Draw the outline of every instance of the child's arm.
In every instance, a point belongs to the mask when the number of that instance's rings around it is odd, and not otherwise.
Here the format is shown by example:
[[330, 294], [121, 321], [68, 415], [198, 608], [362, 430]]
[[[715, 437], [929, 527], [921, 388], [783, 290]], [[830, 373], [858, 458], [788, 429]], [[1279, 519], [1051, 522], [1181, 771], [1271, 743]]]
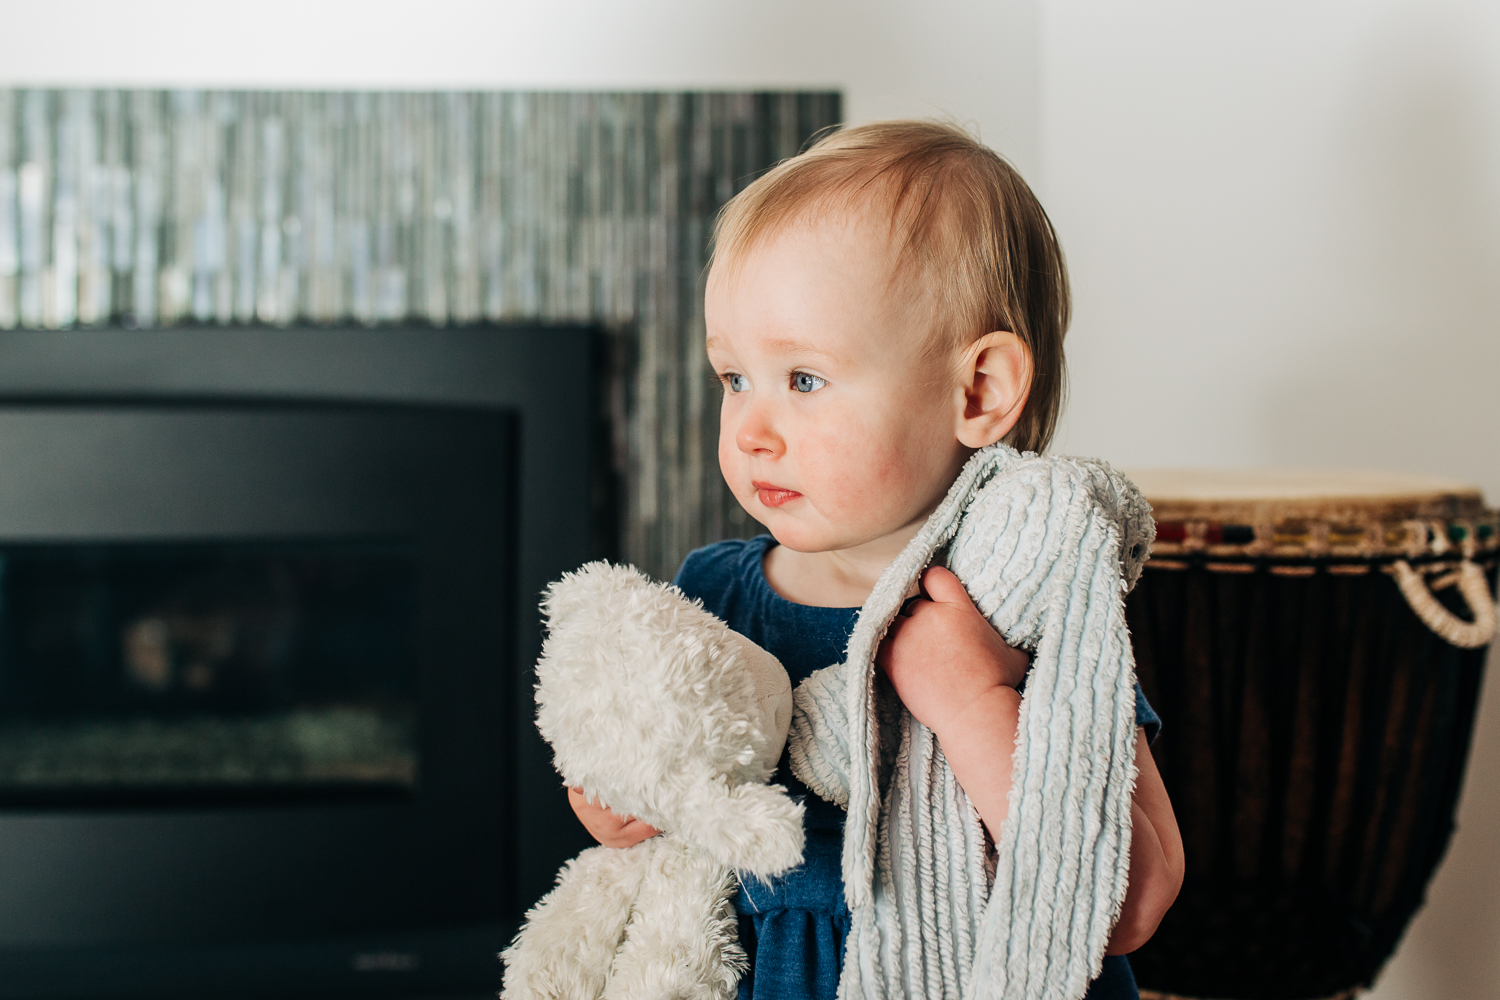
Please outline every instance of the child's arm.
[[1132, 835], [1129, 880], [1126, 899], [1106, 950], [1108, 955], [1126, 954], [1144, 945], [1151, 937], [1181, 888], [1185, 869], [1183, 845], [1170, 801], [1142, 730], [1138, 728], [1136, 757], [1138, 772], [1132, 803]]
[[628, 816], [620, 817], [606, 807], [587, 799], [580, 788], [570, 788], [568, 792], [569, 802], [578, 818], [590, 834], [603, 846], [617, 848], [629, 848], [661, 832], [645, 822]]
[[[995, 840], [1007, 812], [1012, 770], [1011, 764], [1022, 696], [1016, 691], [1030, 659], [1005, 643], [973, 605], [961, 582], [949, 571], [935, 566], [923, 575], [922, 585], [929, 600], [917, 602], [910, 616], [895, 620], [876, 658], [909, 711], [933, 731], [956, 778]], [[1138, 732], [1138, 779], [1132, 803], [1133, 829], [1128, 894], [1107, 951], [1112, 954], [1126, 953], [1146, 943], [1177, 894], [1183, 875], [1182, 846], [1169, 801], [1144, 739]]]
[[906, 708], [936, 735], [947, 762], [995, 840], [1008, 810], [1012, 755], [1018, 724], [1021, 697], [1016, 688], [1024, 677], [1030, 660], [1026, 653], [1010, 648], [973, 604], [959, 579], [946, 568], [932, 567], [921, 577], [927, 600], [914, 602], [910, 615], [895, 619], [877, 655], [877, 663], [884, 669]]

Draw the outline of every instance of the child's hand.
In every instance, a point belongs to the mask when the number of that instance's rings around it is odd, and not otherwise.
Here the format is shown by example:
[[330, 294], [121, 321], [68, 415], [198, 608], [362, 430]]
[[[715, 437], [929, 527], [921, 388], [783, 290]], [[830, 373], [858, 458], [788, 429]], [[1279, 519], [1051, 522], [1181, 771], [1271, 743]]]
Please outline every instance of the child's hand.
[[642, 821], [629, 816], [620, 817], [607, 808], [585, 798], [581, 788], [573, 787], [568, 790], [569, 802], [578, 818], [592, 836], [603, 846], [614, 848], [628, 848], [659, 834], [659, 830]]
[[934, 566], [924, 573], [921, 583], [925, 596], [909, 600], [907, 614], [896, 618], [878, 652], [876, 661], [886, 672], [903, 704], [917, 719], [941, 737], [949, 725], [963, 710], [997, 687], [1016, 688], [1024, 678], [1031, 658], [1024, 652], [1010, 648], [974, 605], [959, 579], [948, 569]]

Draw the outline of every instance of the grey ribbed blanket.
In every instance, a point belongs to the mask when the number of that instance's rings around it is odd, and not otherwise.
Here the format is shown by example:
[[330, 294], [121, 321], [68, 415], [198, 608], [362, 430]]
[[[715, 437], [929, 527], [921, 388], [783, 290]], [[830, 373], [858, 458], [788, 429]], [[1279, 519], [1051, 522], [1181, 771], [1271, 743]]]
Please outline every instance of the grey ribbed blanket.
[[[1154, 530], [1148, 506], [1132, 483], [1100, 461], [1021, 454], [996, 444], [972, 456], [942, 503], [880, 579], [860, 614], [843, 663], [818, 671], [799, 687], [789, 743], [793, 770], [814, 792], [848, 808], [842, 868], [852, 920], [839, 998], [958, 1000], [1077, 1000], [1100, 968], [1107, 940], [1125, 893], [1128, 872], [1135, 743], [1134, 663], [1124, 618], [1123, 596], [1139, 576]], [[936, 558], [943, 558], [1008, 643], [1033, 652], [1020, 713], [1009, 810], [993, 852], [976, 812], [955, 780], [932, 733], [907, 713], [875, 666], [874, 654], [914, 580]]]

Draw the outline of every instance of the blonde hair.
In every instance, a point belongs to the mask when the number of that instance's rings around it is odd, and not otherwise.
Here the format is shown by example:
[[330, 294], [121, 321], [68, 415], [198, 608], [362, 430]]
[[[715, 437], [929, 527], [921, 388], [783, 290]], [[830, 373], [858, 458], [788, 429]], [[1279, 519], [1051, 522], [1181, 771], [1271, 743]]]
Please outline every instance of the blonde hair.
[[828, 134], [801, 154], [781, 162], [726, 203], [716, 222], [713, 239], [715, 262], [742, 257], [786, 226], [821, 210], [835, 210], [873, 201], [889, 210], [893, 235], [899, 242], [898, 269], [912, 268], [936, 295], [950, 344], [965, 345], [992, 331], [1012, 331], [1028, 348], [1033, 363], [1030, 393], [1022, 415], [1006, 439], [1021, 451], [1043, 451], [1051, 440], [1066, 392], [1063, 340], [1071, 314], [1065, 262], [1050, 220], [1025, 182], [1007, 161], [959, 127], [935, 121], [891, 120], [852, 127]]

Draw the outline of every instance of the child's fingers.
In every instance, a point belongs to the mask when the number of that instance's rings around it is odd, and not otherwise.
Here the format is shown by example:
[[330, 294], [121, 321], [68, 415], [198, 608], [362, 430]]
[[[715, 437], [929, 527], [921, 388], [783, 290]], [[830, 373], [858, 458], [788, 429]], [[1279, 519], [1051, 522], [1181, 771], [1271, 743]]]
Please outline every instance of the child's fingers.
[[928, 598], [936, 603], [957, 604], [967, 607], [973, 607], [972, 601], [962, 583], [950, 570], [940, 566], [934, 566], [927, 569], [922, 577], [922, 586]]
[[633, 819], [622, 827], [620, 832], [622, 839], [629, 839], [633, 844], [658, 835], [660, 830], [641, 820]]
[[910, 620], [904, 606], [903, 613], [898, 615], [890, 625], [884, 638], [876, 650], [876, 664], [889, 675], [891, 663], [891, 651], [897, 640], [900, 632]]
[[623, 817], [619, 816], [596, 800], [585, 797], [583, 789], [577, 786], [569, 788], [569, 798], [574, 803], [575, 811], [582, 810], [587, 812], [593, 817], [597, 817], [598, 821], [610, 823], [618, 826], [622, 826], [634, 821], [632, 817]]
[[571, 787], [568, 791], [569, 799], [578, 817], [590, 834], [603, 845], [612, 848], [624, 848], [632, 846], [660, 833], [658, 829], [643, 821], [630, 816], [623, 816], [616, 814], [608, 808], [586, 798], [581, 788]]

